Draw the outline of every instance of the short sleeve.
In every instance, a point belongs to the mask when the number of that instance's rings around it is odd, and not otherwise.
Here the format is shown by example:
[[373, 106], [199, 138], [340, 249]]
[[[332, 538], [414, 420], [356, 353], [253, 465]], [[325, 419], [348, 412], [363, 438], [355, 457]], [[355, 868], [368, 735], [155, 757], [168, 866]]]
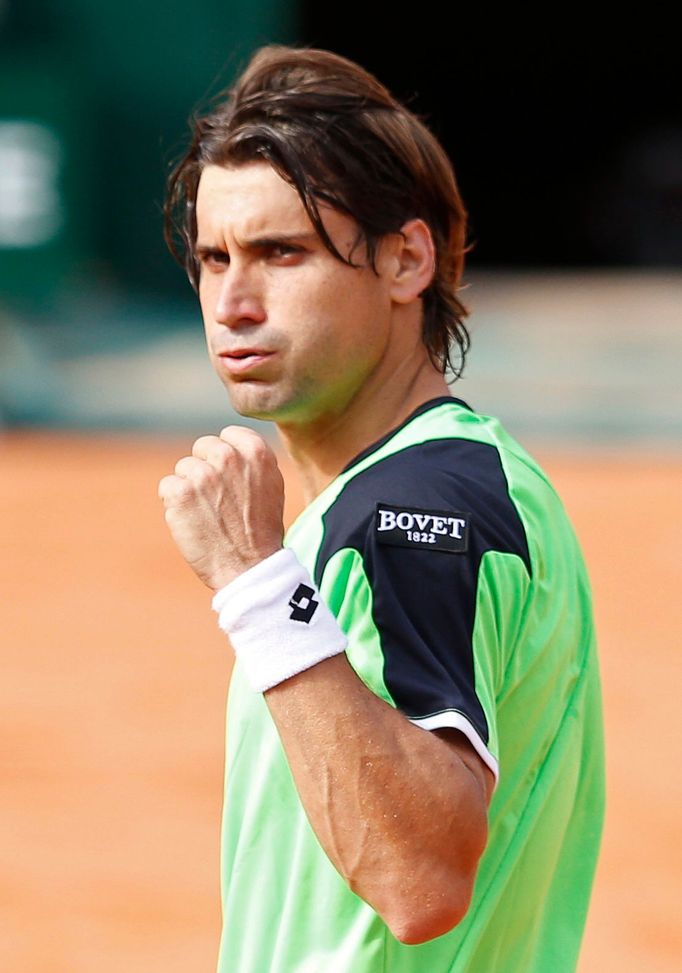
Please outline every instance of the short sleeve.
[[[524, 528], [511, 498], [497, 449], [486, 444], [450, 439], [420, 443], [389, 457], [351, 480], [325, 515], [325, 537], [318, 560], [318, 578], [325, 577], [332, 607], [349, 637], [349, 659], [366, 683], [393, 703], [415, 724], [430, 730], [448, 727], [461, 731], [497, 777], [498, 768], [495, 699], [506, 648], [498, 642], [494, 618], [500, 603], [514, 604], [503, 588], [493, 594], [479, 583], [482, 562], [491, 556], [512, 556], [524, 573], [530, 568]], [[478, 630], [487, 633], [485, 638], [474, 638]]]
[[[477, 598], [477, 553], [470, 540], [474, 529], [469, 511], [450, 509], [431, 512], [403, 505], [401, 524], [413, 527], [398, 527], [393, 537], [387, 538], [381, 530], [381, 517], [384, 507], [379, 503], [368, 525], [362, 563], [372, 595], [372, 616], [382, 650], [384, 683], [395, 705], [414, 723], [428, 730], [450, 727], [462, 732], [497, 777], [498, 771], [497, 756], [490, 750], [490, 740], [495, 738], [494, 685], [497, 676], [495, 655], [474, 659], [473, 633]], [[448, 514], [468, 534], [466, 548], [456, 550], [434, 546], [442, 536], [429, 529], [414, 528], [418, 515], [423, 528], [448, 526]], [[420, 547], [410, 546], [411, 541], [402, 542], [401, 535], [419, 538]]]

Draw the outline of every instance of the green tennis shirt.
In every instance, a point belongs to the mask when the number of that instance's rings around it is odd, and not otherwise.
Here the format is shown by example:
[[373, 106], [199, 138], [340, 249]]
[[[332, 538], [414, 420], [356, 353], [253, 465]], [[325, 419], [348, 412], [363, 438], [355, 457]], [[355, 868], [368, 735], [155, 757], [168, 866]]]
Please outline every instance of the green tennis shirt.
[[581, 553], [562, 504], [541, 469], [493, 418], [479, 415], [458, 399], [443, 397], [423, 404], [397, 429], [362, 453], [308, 506], [288, 532], [285, 542], [305, 565], [348, 638], [347, 657], [360, 678], [376, 694], [426, 731], [450, 726], [464, 733], [498, 780], [489, 813], [489, 835], [468, 914], [454, 930], [426, 944], [400, 944], [373, 909], [349, 889], [323, 852], [304, 813], [277, 733], [262, 696], [251, 691], [236, 664], [228, 704], [227, 765], [222, 845], [223, 928], [219, 973], [565, 973], [575, 970], [598, 850], [603, 814], [603, 752], [601, 706], [590, 591]]

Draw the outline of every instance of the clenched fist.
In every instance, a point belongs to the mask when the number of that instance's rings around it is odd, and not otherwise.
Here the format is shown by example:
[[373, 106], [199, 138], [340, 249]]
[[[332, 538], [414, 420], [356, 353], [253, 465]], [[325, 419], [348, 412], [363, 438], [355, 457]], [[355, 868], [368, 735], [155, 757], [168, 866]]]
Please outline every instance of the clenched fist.
[[172, 475], [164, 477], [159, 483], [159, 495], [165, 506], [165, 518], [174, 540], [182, 555], [201, 580], [215, 592], [238, 576], [282, 547], [283, 527], [284, 484], [274, 453], [258, 434], [244, 427], [228, 426], [217, 436], [203, 436], [194, 443], [192, 454], [179, 460]]

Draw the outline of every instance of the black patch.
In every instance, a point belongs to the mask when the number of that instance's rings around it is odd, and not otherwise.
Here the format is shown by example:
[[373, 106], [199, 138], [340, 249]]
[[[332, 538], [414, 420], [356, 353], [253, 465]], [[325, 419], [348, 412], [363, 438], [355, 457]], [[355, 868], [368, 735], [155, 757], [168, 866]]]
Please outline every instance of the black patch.
[[381, 544], [410, 548], [441, 551], [452, 553], [465, 553], [468, 547], [469, 514], [457, 511], [427, 510], [420, 508], [393, 505], [380, 502], [376, 506], [376, 512], [374, 529], [377, 542]]
[[289, 605], [292, 609], [289, 619], [309, 623], [320, 603], [314, 599], [314, 590], [305, 584], [300, 583], [289, 601]]
[[[316, 559], [314, 579], [319, 589], [326, 565], [338, 550], [351, 548], [359, 552], [372, 592], [372, 615], [380, 637], [385, 660], [384, 681], [397, 707], [409, 717], [421, 717], [451, 708], [467, 715], [484, 741], [488, 740], [487, 720], [476, 693], [472, 640], [476, 612], [479, 565], [486, 551], [493, 550], [518, 555], [531, 575], [531, 562], [524, 528], [510, 495], [497, 447], [474, 441], [448, 438], [416, 443], [366, 468], [348, 482], [323, 517], [324, 537]], [[379, 543], [375, 525], [377, 502], [382, 496], [396, 509], [460, 510], [470, 512], [468, 551], [457, 557], [437, 557], [422, 549], [414, 549], [408, 557], [403, 548]]]

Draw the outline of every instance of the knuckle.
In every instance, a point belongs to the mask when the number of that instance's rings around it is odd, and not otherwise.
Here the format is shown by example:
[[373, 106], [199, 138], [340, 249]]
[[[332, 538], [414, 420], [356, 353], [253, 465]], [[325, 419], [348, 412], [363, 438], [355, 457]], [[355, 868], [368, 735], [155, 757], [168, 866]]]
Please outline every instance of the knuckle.
[[174, 488], [173, 497], [175, 501], [180, 503], [186, 500], [193, 492], [192, 482], [185, 478], [178, 478]]
[[231, 460], [236, 455], [236, 450], [230, 445], [217, 441], [213, 446], [210, 452], [207, 456], [207, 460], [214, 469], [222, 472], [226, 469]]
[[224, 452], [218, 453], [212, 461], [215, 469], [219, 472], [223, 474], [227, 472], [231, 464], [234, 455], [234, 451], [229, 452]]
[[216, 470], [221, 471], [224, 464], [225, 459], [218, 450], [214, 447], [211, 452], [201, 457], [195, 456], [184, 457], [176, 463], [175, 472], [177, 477], [184, 486], [185, 490], [190, 493], [196, 488], [202, 488], [211, 484], [215, 478]]
[[194, 482], [200, 487], [204, 487], [210, 485], [214, 479], [215, 471], [213, 467], [208, 461], [197, 466], [194, 472], [193, 477]]
[[235, 444], [217, 440], [215, 447], [216, 454], [220, 456], [227, 457], [234, 455], [237, 451]]
[[177, 510], [173, 507], [168, 507], [164, 512], [164, 518], [166, 523], [169, 527], [173, 527], [178, 521], [178, 514]]
[[266, 455], [271, 452], [270, 447], [262, 436], [254, 430], [242, 427], [237, 427], [237, 441], [240, 452], [250, 458], [258, 459]]
[[164, 476], [159, 482], [157, 491], [158, 497], [162, 500], [164, 500], [168, 494], [170, 487], [169, 482], [171, 478], [170, 476]]
[[176, 504], [182, 499], [184, 494], [186, 481], [175, 475], [169, 475], [160, 480], [158, 491], [159, 496], [167, 506]]
[[207, 435], [198, 438], [194, 443], [192, 449], [192, 456], [200, 458], [204, 458], [208, 451], [212, 449], [218, 438], [214, 436]]
[[257, 434], [254, 434], [250, 436], [248, 441], [249, 447], [254, 454], [258, 456], [267, 455], [270, 451], [269, 447], [263, 438]]
[[194, 462], [194, 458], [186, 456], [178, 460], [175, 466], [175, 471], [176, 475], [181, 476], [184, 472], [189, 472]]
[[222, 429], [219, 438], [224, 442], [233, 443], [237, 442], [241, 446], [249, 443], [262, 442], [262, 438], [256, 431], [244, 426], [230, 425]]

